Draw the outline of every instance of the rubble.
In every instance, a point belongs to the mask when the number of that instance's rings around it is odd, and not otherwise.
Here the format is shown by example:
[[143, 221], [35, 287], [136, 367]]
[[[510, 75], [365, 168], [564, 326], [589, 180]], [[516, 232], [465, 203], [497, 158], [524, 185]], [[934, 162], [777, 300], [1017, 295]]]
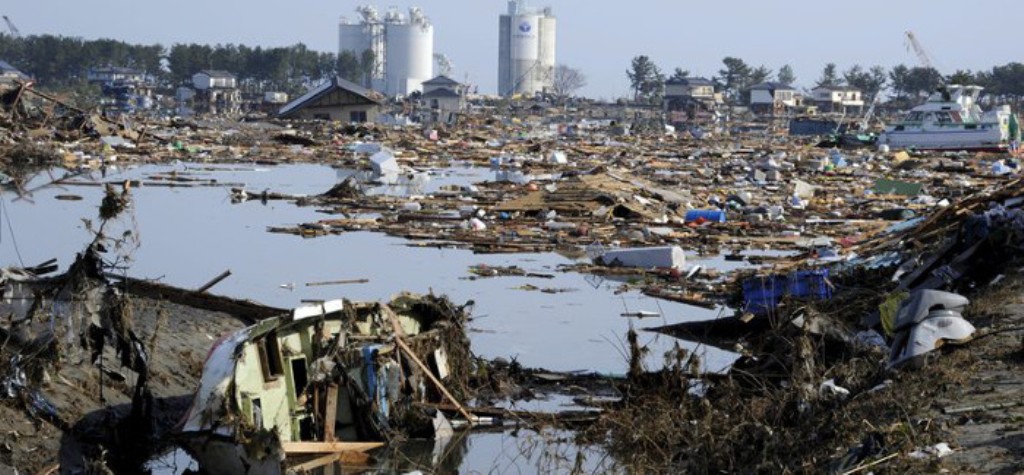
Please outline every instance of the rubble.
[[[909, 428], [893, 414], [918, 410], [927, 396], [900, 401], [899, 387], [924, 388], [936, 377], [954, 378], [952, 362], [991, 331], [991, 323], [977, 320], [978, 294], [1002, 275], [1011, 274], [1024, 232], [1024, 192], [1016, 156], [986, 153], [954, 154], [809, 147], [819, 141], [797, 137], [802, 132], [836, 131], [835, 124], [812, 119], [789, 122], [790, 136], [773, 134], [782, 124], [736, 123], [668, 135], [664, 126], [594, 121], [585, 110], [556, 116], [536, 109], [466, 111], [455, 124], [437, 128], [394, 125], [136, 118], [117, 121], [96, 116], [23, 84], [1, 92], [0, 153], [16, 190], [28, 197], [24, 178], [54, 165], [69, 171], [50, 182], [65, 187], [106, 186], [101, 219], [123, 213], [132, 186], [221, 187], [237, 207], [273, 202], [310, 208], [324, 216], [307, 222], [270, 225], [265, 230], [310, 238], [369, 230], [408, 239], [405, 245], [468, 249], [485, 254], [557, 252], [575, 259], [553, 271], [622, 278], [615, 289], [720, 311], [721, 319], [688, 322], [660, 312], [621, 312], [630, 319], [660, 315], [664, 320], [650, 330], [734, 351], [740, 357], [725, 374], [706, 374], [697, 356], [679, 348], [659, 371], [631, 365], [628, 379], [616, 381], [615, 401], [604, 412], [560, 419], [569, 425], [592, 425], [589, 435], [608, 442], [610, 453], [647, 471], [814, 471], [832, 462], [850, 468], [874, 462], [896, 472], [914, 447], [936, 447], [932, 432], [900, 439]], [[82, 372], [113, 345], [117, 358], [94, 369], [91, 384], [121, 385], [132, 396], [129, 412], [141, 417], [153, 411], [147, 337], [125, 325], [131, 298], [168, 301], [231, 316], [234, 335], [217, 345], [184, 432], [219, 437], [274, 468], [288, 452], [373, 448], [340, 443], [385, 443], [446, 428], [436, 415], [471, 426], [488, 416], [543, 420], [541, 414], [472, 406], [480, 377], [493, 386], [511, 385], [470, 356], [461, 308], [429, 295], [386, 304], [325, 302], [295, 313], [128, 278], [114, 279], [97, 270], [99, 249], [90, 248], [70, 276], [24, 284], [44, 294], [36, 308], [82, 294], [89, 303], [68, 313], [82, 325], [20, 335], [19, 346], [58, 348], [61, 359], [75, 353]], [[210, 179], [197, 173], [205, 163], [268, 167], [300, 163], [325, 164], [338, 170], [338, 183], [308, 195]], [[84, 421], [48, 399], [37, 360], [6, 353], [2, 392], [31, 415], [65, 430]], [[284, 395], [290, 415], [256, 412], [254, 400], [269, 397], [262, 385], [292, 369], [256, 367], [272, 333], [291, 361], [305, 357], [308, 381]], [[123, 183], [80, 178], [79, 171], [179, 161], [189, 168]], [[474, 265], [466, 278], [553, 278], [555, 274], [512, 266]], [[402, 324], [409, 301], [444, 309], [442, 318], [414, 331]], [[914, 299], [938, 290], [960, 294], [971, 303], [912, 311]], [[339, 437], [323, 402], [338, 399], [344, 387], [352, 409]], [[369, 373], [352, 374], [370, 366], [397, 391], [370, 394]], [[701, 261], [714, 255], [745, 266], [740, 272], [719, 272]], [[523, 283], [516, 289], [552, 293], [574, 290]], [[95, 327], [88, 344], [72, 352], [74, 336]], [[26, 307], [14, 321], [39, 326]], [[306, 283], [328, 285], [361, 282], [355, 279]], [[874, 432], [849, 422], [868, 419]], [[200, 443], [196, 458], [209, 457]]]

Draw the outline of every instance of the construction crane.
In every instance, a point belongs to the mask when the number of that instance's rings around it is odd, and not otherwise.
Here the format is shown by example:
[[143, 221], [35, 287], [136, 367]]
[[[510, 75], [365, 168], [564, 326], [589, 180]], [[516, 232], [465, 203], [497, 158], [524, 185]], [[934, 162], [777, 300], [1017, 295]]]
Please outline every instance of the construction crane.
[[908, 50], [912, 50], [915, 54], [920, 62], [922, 67], [927, 68], [935, 69], [932, 61], [930, 57], [918, 40], [913, 32], [909, 30], [905, 32]]
[[20, 38], [21, 36], [19, 31], [13, 23], [8, 16], [4, 15], [2, 17], [5, 22], [8, 29], [12, 37], [16, 38]]

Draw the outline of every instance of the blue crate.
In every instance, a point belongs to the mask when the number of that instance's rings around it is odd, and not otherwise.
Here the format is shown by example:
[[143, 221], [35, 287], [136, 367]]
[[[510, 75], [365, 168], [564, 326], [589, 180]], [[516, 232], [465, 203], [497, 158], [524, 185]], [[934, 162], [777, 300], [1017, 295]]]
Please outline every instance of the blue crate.
[[832, 290], [827, 281], [828, 277], [828, 269], [798, 271], [785, 275], [778, 274], [765, 276], [756, 276], [748, 279], [742, 283], [744, 304], [743, 311], [757, 314], [764, 314], [772, 311], [783, 297], [790, 296], [795, 298], [817, 300], [829, 299], [832, 295]]

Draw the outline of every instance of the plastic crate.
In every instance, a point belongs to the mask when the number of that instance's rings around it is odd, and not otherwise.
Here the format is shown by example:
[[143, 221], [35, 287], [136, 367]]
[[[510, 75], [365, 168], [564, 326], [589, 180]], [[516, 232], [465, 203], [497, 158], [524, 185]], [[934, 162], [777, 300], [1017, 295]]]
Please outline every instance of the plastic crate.
[[774, 309], [782, 298], [788, 296], [801, 299], [820, 300], [831, 298], [832, 294], [831, 288], [828, 283], [828, 269], [798, 271], [785, 275], [778, 274], [772, 275], [751, 277], [742, 283], [744, 305], [743, 311], [757, 314], [765, 314]]

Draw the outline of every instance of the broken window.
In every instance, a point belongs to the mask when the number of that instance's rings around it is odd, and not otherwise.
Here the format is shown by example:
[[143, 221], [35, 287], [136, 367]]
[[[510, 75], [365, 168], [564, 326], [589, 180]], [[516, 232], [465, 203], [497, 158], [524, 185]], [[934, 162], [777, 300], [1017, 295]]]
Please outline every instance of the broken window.
[[261, 401], [259, 398], [253, 398], [251, 403], [252, 407], [251, 419], [255, 428], [260, 429], [264, 428]]
[[299, 400], [303, 394], [308, 382], [308, 378], [305, 358], [295, 358], [290, 361], [291, 366], [295, 400]]
[[276, 329], [259, 340], [257, 344], [262, 372], [265, 381], [273, 381], [284, 374], [284, 368], [280, 350], [280, 345], [277, 336]]
[[366, 111], [350, 111], [350, 122], [354, 122], [361, 123], [367, 121], [367, 115]]

